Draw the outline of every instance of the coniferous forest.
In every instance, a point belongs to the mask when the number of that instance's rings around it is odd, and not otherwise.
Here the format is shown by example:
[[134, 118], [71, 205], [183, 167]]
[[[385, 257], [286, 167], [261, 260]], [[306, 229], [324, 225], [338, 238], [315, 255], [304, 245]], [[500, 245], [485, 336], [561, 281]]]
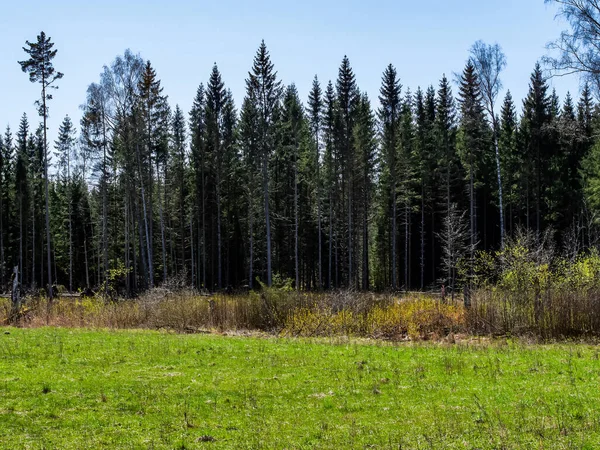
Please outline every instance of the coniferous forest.
[[[599, 241], [600, 183], [600, 106], [594, 99], [598, 70], [579, 67], [584, 76], [581, 91], [559, 98], [548, 83], [552, 70], [570, 70], [568, 39], [581, 40], [576, 30], [553, 44], [561, 53], [555, 60], [548, 56], [532, 67], [527, 98], [517, 99], [500, 84], [506, 59], [499, 45], [478, 41], [466, 52], [463, 73], [440, 76], [435, 86], [401, 86], [401, 73], [392, 65], [382, 68], [379, 96], [370, 99], [357, 83], [350, 59], [341, 57], [337, 79], [324, 81], [315, 75], [309, 97], [301, 99], [295, 86], [280, 79], [265, 42], [259, 45], [246, 79], [246, 95], [237, 105], [216, 64], [199, 82], [191, 111], [183, 111], [163, 94], [159, 67], [128, 50], [114, 58], [82, 94], [82, 118], [79, 124], [65, 116], [54, 142], [49, 142], [45, 125], [53, 95], [60, 95], [62, 74], [52, 61], [61, 46], [43, 32], [25, 44], [21, 68], [33, 81], [31, 102], [39, 90], [39, 117], [22, 116], [17, 129], [6, 128], [0, 139], [0, 291], [8, 291], [15, 265], [23, 288], [34, 290], [64, 287], [65, 291], [112, 289], [121, 296], [130, 296], [172, 280], [203, 290], [250, 288], [290, 280], [296, 289], [417, 290], [455, 288], [480, 251], [496, 251], [518, 233], [530, 232], [537, 239], [549, 240], [568, 257], [596, 247]], [[562, 12], [574, 23], [585, 24], [585, 15], [576, 15], [579, 2], [565, 1]]]

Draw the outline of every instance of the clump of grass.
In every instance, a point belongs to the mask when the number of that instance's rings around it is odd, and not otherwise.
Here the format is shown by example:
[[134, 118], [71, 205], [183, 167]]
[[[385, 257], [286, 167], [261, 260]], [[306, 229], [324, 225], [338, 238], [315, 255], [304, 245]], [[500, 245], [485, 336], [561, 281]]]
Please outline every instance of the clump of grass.
[[317, 305], [313, 307], [298, 309], [291, 314], [286, 322], [284, 331], [289, 334], [297, 336], [324, 336], [341, 335], [390, 339], [419, 339], [438, 338], [453, 333], [466, 332], [466, 317], [464, 307], [459, 303], [442, 303], [437, 299], [424, 296], [417, 296], [386, 302], [375, 303], [372, 307], [357, 311], [349, 309], [334, 310], [330, 305]]

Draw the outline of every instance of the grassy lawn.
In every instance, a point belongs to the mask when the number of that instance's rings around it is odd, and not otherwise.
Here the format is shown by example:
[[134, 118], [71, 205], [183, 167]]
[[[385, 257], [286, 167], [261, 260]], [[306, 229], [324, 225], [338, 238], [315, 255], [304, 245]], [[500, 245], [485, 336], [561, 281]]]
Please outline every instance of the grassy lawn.
[[580, 344], [536, 346], [504, 341], [491, 344], [420, 344], [380, 345], [339, 340], [325, 341], [170, 334], [144, 331], [109, 331], [0, 328], [0, 449], [72, 449], [97, 448], [151, 449], [216, 448], [461, 448], [600, 448], [600, 348]]

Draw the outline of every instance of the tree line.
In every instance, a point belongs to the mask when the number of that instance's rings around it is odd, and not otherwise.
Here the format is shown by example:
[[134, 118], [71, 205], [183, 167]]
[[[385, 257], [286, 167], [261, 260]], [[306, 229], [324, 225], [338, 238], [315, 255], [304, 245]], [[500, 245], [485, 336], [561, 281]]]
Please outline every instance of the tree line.
[[153, 64], [128, 50], [104, 68], [98, 80], [88, 86], [78, 127], [65, 116], [54, 144], [46, 141], [49, 92], [63, 76], [51, 66], [56, 52], [50, 39], [42, 32], [35, 43], [26, 42], [30, 59], [19, 64], [43, 90], [38, 106], [42, 123], [33, 125], [24, 113], [15, 132], [8, 127], [0, 139], [0, 287], [7, 290], [14, 265], [23, 286], [35, 290], [61, 286], [70, 291], [92, 287], [128, 296], [174, 280], [199, 289], [255, 288], [259, 280], [269, 286], [290, 279], [296, 289], [425, 289], [443, 284], [454, 288], [457, 278], [467, 279], [479, 251], [500, 249], [520, 228], [551, 235], [556, 245], [574, 254], [597, 245], [596, 217], [600, 206], [600, 148], [595, 138], [600, 112], [587, 82], [576, 100], [569, 93], [561, 100], [550, 88], [539, 63], [532, 70], [527, 97], [519, 105], [507, 90], [496, 115], [501, 72], [506, 62], [499, 46], [476, 42], [455, 85], [443, 74], [438, 85], [405, 89], [393, 64], [384, 69], [378, 99], [371, 99], [359, 88], [349, 58], [343, 57], [336, 80], [323, 82], [315, 76], [308, 98], [303, 102], [295, 86], [280, 81], [264, 41], [259, 47], [247, 76], [244, 102], [237, 106], [215, 63], [205, 82], [199, 85], [189, 113], [170, 105]]

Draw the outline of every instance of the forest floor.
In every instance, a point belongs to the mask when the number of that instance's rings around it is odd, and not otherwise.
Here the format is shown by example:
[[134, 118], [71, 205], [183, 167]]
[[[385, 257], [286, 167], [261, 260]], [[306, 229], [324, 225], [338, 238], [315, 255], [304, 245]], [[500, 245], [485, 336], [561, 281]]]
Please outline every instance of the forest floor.
[[176, 334], [168, 332], [45, 328], [30, 329], [0, 328], [0, 449], [44, 449], [119, 448], [125, 449], [284, 448], [291, 449], [338, 448], [437, 448], [486, 449], [497, 448], [598, 448], [600, 444], [600, 348], [584, 344], [531, 344], [515, 340], [473, 340], [456, 343], [392, 343], [343, 339], [304, 339]]

